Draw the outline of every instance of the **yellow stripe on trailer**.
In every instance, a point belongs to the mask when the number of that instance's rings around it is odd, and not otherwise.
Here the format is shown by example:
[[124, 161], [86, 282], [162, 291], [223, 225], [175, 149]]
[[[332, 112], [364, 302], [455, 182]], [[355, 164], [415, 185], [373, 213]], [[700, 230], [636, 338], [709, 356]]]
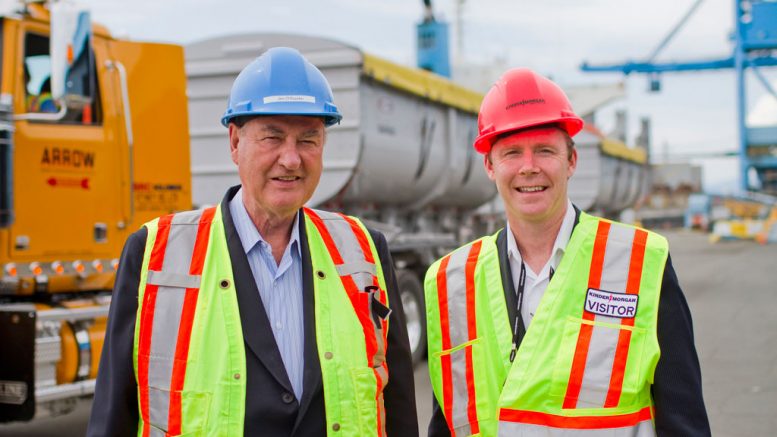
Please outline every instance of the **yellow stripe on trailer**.
[[407, 67], [364, 53], [362, 71], [366, 76], [390, 86], [416, 95], [434, 101], [451, 106], [470, 113], [477, 114], [484, 95], [458, 85], [451, 81], [428, 71]]
[[645, 164], [647, 161], [647, 154], [645, 149], [641, 147], [629, 147], [619, 141], [608, 138], [603, 138], [601, 147], [604, 154], [634, 162], [640, 164]]

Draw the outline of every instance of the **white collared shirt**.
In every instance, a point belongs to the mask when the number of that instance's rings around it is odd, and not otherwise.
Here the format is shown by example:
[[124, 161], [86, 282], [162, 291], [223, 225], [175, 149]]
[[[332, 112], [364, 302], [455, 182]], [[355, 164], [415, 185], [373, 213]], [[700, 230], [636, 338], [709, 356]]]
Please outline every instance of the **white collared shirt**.
[[[535, 273], [527, 264], [525, 268], [526, 274], [521, 315], [527, 330], [539, 305], [541, 299], [550, 281], [550, 268], [557, 269], [571, 236], [574, 225], [575, 211], [570, 200], [567, 200], [567, 209], [553, 247], [550, 258], [539, 273]], [[507, 234], [507, 243], [509, 264], [511, 271], [514, 289], [517, 294], [521, 269], [522, 257], [508, 222], [505, 230]]]
[[244, 249], [264, 307], [286, 371], [297, 399], [301, 399], [303, 391], [304, 356], [304, 330], [302, 288], [302, 263], [299, 230], [299, 213], [295, 218], [291, 231], [289, 242], [284, 252], [280, 263], [276, 263], [271, 247], [262, 236], [249, 216], [242, 199], [242, 187], [228, 203], [235, 227]]

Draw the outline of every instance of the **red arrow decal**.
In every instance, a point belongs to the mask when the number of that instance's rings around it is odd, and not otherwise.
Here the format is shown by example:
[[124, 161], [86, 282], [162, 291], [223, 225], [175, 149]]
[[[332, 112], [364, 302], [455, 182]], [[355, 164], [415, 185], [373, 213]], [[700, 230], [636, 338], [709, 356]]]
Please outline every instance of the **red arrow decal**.
[[46, 183], [53, 187], [74, 188], [81, 188], [86, 190], [90, 190], [89, 183], [89, 178], [78, 179], [74, 178], [58, 178], [52, 177], [46, 180]]

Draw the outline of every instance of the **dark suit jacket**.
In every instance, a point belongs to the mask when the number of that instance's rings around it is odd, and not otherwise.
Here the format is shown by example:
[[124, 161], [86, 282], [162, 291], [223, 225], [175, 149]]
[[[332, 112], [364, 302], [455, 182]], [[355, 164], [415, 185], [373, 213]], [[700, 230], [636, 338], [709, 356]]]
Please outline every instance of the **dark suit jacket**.
[[[304, 220], [299, 220], [303, 279], [303, 308], [305, 323], [303, 394], [299, 403], [295, 398], [252, 273], [232, 219], [228, 203], [239, 187], [232, 187], [222, 202], [222, 213], [235, 282], [245, 344], [247, 371], [247, 388], [245, 422], [245, 436], [326, 436], [326, 427], [322, 378], [315, 337], [313, 278]], [[130, 236], [123, 251], [115, 285], [87, 436], [136, 436], [139, 415], [136, 383], [132, 362], [133, 345], [139, 278], [147, 233], [143, 228]], [[388, 335], [387, 356], [389, 380], [384, 392], [387, 434], [397, 436], [414, 436], [418, 435], [413, 373], [404, 317], [392, 262], [385, 239], [381, 233], [370, 230], [381, 260], [392, 310]]]
[[[702, 394], [700, 367], [693, 339], [691, 315], [669, 257], [665, 268], [659, 302], [657, 334], [661, 355], [655, 371], [652, 393], [655, 406], [655, 423], [658, 436], [707, 436], [711, 433]], [[506, 303], [510, 320], [515, 320], [517, 309], [517, 299], [508, 257], [507, 235], [504, 229], [497, 235], [497, 247]], [[433, 395], [433, 414], [428, 430], [429, 437], [450, 436], [450, 432], [437, 400]], [[519, 345], [525, 333], [523, 321], [519, 319], [518, 340]], [[576, 208], [575, 227], [579, 220], [580, 211]]]

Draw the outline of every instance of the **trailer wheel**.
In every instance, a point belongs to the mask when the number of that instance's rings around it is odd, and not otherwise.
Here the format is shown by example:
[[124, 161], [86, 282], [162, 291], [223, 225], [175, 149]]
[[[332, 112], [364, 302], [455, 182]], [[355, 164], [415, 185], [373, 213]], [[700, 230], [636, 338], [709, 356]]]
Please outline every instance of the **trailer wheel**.
[[422, 361], [426, 354], [426, 344], [427, 340], [426, 329], [426, 318], [423, 294], [424, 293], [422, 284], [420, 280], [414, 272], [406, 269], [401, 269], [397, 271], [397, 279], [400, 295], [405, 316], [410, 348], [414, 365]]

